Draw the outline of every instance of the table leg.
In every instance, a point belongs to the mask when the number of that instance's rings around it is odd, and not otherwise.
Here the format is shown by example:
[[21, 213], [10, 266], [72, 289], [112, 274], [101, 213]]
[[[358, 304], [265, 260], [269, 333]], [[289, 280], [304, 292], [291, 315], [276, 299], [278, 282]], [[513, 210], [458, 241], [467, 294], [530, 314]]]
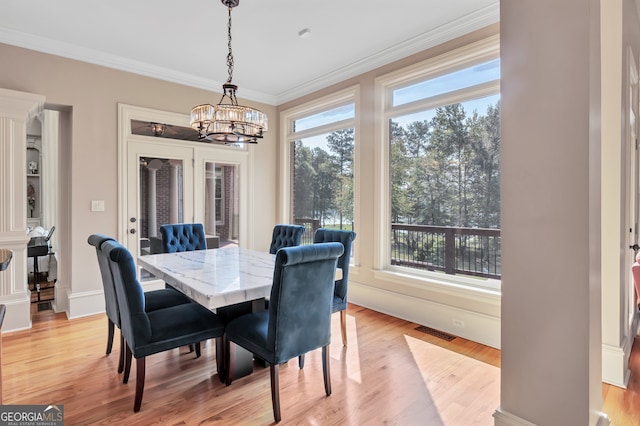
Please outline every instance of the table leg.
[[[233, 319], [245, 314], [257, 311], [264, 308], [264, 299], [254, 300], [234, 305], [227, 306], [216, 309], [216, 313], [222, 321], [226, 324]], [[234, 354], [234, 367], [233, 380], [249, 375], [253, 372], [254, 357], [252, 353], [237, 345]], [[225, 362], [225, 346], [222, 337], [216, 340], [216, 359], [218, 374], [221, 381], [226, 382], [228, 367]]]

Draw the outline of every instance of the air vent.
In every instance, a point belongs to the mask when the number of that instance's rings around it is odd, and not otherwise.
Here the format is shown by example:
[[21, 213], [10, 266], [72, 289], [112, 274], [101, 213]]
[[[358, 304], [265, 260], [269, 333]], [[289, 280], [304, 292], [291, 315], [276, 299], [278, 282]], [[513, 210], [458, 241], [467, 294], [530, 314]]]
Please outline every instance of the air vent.
[[416, 330], [433, 336], [447, 341], [451, 341], [456, 338], [456, 336], [446, 333], [442, 331], [438, 330], [425, 326], [417, 326]]

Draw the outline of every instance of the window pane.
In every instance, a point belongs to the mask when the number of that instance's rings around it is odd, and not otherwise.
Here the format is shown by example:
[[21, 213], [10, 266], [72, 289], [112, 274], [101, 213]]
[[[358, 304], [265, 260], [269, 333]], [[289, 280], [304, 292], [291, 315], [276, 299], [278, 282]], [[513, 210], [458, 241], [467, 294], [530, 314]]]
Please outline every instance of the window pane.
[[392, 102], [393, 106], [401, 105], [418, 100], [427, 98], [457, 90], [474, 86], [479, 84], [500, 79], [500, 60], [496, 59], [491, 61], [480, 64], [402, 88], [393, 91], [393, 98]]
[[349, 104], [318, 113], [293, 121], [293, 131], [296, 132], [301, 131], [336, 122], [347, 119], [354, 118], [355, 114], [355, 104]]
[[311, 243], [315, 229], [322, 227], [353, 230], [353, 172], [354, 128], [347, 128], [318, 136], [307, 138], [292, 142], [293, 174], [293, 211], [294, 223], [306, 225], [308, 229], [303, 236], [303, 243]]
[[498, 277], [500, 273], [500, 112], [499, 94], [463, 103], [452, 104], [410, 115], [395, 117], [390, 120], [390, 172], [392, 219], [391, 263], [423, 269], [492, 277]]

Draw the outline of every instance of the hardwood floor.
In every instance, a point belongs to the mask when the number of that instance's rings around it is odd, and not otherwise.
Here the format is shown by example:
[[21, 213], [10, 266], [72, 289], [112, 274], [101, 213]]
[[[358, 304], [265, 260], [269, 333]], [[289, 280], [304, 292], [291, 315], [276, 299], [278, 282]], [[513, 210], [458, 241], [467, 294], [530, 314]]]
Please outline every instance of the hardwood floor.
[[615, 386], [603, 384], [603, 401], [604, 399], [603, 412], [608, 414], [612, 425], [617, 426], [636, 426], [640, 425], [640, 337], [637, 336], [634, 340], [629, 361], [630, 378], [626, 389], [620, 388]]
[[[253, 375], [235, 381], [229, 388], [219, 382], [215, 366], [215, 345], [210, 341], [203, 347], [201, 359], [197, 359], [184, 348], [148, 357], [147, 376], [142, 408], [138, 414], [132, 411], [135, 388], [135, 370], [128, 385], [122, 384], [120, 375], [116, 373], [118, 348], [109, 356], [105, 356], [107, 320], [104, 315], [72, 320], [51, 311], [35, 312], [33, 329], [4, 334], [2, 344], [3, 404], [64, 404], [66, 425], [126, 424], [131, 425], [179, 425], [214, 424], [261, 425], [273, 424], [268, 369], [257, 366]], [[458, 337], [450, 341], [415, 330], [418, 325], [350, 304], [348, 312], [349, 348], [341, 346], [338, 315], [333, 316], [331, 357], [332, 397], [324, 397], [320, 350], [308, 355], [304, 370], [299, 370], [295, 359], [282, 367], [280, 373], [282, 424], [323, 425], [494, 425], [492, 414], [499, 404], [499, 351]], [[629, 362], [631, 374], [627, 389], [602, 384], [604, 410], [615, 426], [640, 426], [640, 337], [636, 337]]]
[[[215, 364], [215, 345], [210, 340], [202, 349], [202, 357], [197, 359], [184, 348], [154, 355], [147, 359], [146, 382], [141, 412], [132, 413], [136, 371], [125, 385], [117, 371], [118, 344], [110, 356], [105, 356], [107, 320], [103, 314], [69, 321], [64, 315], [43, 311], [35, 315], [33, 329], [3, 334], [2, 354], [4, 404], [64, 404], [65, 425], [124, 424], [131, 425], [194, 425], [207, 424], [262, 425], [273, 424], [268, 368], [257, 367], [252, 375], [236, 380], [228, 388], [218, 380]], [[280, 368], [281, 424], [322, 425], [494, 425], [493, 412], [499, 406], [500, 351], [460, 338], [449, 341], [415, 330], [418, 325], [350, 304], [348, 311], [349, 348], [342, 348], [338, 314], [332, 317], [331, 373], [333, 394], [326, 398], [323, 385], [320, 350], [307, 354], [304, 370], [299, 370], [295, 359]]]

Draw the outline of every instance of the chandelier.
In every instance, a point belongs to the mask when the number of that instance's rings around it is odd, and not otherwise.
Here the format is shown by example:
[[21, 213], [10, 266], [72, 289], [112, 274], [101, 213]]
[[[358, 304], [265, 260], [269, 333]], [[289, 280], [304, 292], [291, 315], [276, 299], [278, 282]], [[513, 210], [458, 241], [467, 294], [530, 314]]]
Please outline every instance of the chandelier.
[[[222, 97], [217, 105], [204, 104], [195, 107], [191, 110], [190, 121], [191, 127], [198, 131], [199, 138], [214, 142], [227, 144], [242, 143], [255, 143], [263, 137], [264, 132], [268, 130], [267, 115], [260, 111], [246, 106], [238, 105], [236, 94], [238, 87], [232, 83], [234, 62], [231, 42], [232, 38], [232, 25], [231, 16], [232, 8], [238, 6], [240, 0], [220, 0], [228, 9], [228, 51], [227, 58], [228, 76], [227, 80], [223, 85], [223, 93]], [[229, 103], [223, 103], [226, 97]]]

